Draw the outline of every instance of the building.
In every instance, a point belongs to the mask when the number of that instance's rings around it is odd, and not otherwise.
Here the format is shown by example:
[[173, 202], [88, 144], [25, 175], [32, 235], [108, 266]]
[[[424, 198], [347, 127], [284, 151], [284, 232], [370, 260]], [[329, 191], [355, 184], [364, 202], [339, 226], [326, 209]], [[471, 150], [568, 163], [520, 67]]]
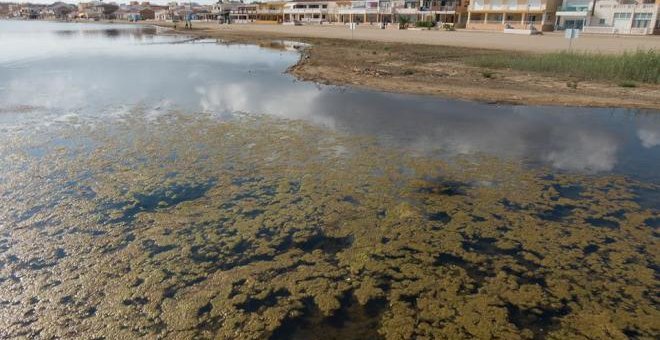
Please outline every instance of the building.
[[409, 21], [414, 23], [418, 21], [430, 21], [445, 24], [445, 23], [453, 25], [456, 27], [465, 27], [467, 19], [468, 0], [405, 0], [403, 1], [393, 1], [392, 3], [394, 18], [393, 22], [397, 21], [399, 17], [404, 17]]
[[231, 7], [229, 13], [229, 18], [231, 23], [251, 23], [257, 21], [257, 11], [258, 5], [251, 3], [247, 4], [243, 3], [239, 3]]
[[513, 29], [535, 31], [550, 31], [554, 30], [555, 20], [555, 13], [560, 4], [561, 0], [471, 0], [468, 9], [468, 17], [466, 25], [467, 29], [486, 30], [493, 30], [502, 31], [506, 28]]
[[289, 2], [284, 5], [283, 14], [284, 22], [291, 23], [314, 23], [319, 24], [323, 22], [329, 22], [331, 14], [334, 14], [335, 9], [338, 5], [339, 2], [327, 0], [299, 0], [297, 1]]
[[580, 28], [586, 33], [619, 34], [630, 34], [637, 35], [660, 34], [660, 25], [658, 14], [660, 7], [660, 0], [601, 0], [591, 1], [565, 0], [565, 3], [557, 11], [557, 29], [574, 28]]
[[146, 7], [139, 10], [139, 15], [142, 21], [143, 20], [154, 20], [155, 18], [155, 11], [152, 9], [148, 7]]
[[284, 23], [284, 7], [287, 1], [271, 1], [257, 4], [257, 22], [262, 23]]

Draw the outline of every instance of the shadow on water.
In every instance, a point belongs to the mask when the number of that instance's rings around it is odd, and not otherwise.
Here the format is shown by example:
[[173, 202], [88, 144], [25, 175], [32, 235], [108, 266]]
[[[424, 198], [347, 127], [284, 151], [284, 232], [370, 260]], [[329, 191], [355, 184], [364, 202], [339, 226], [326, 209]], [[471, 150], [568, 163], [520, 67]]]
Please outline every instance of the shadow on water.
[[381, 317], [387, 306], [387, 301], [383, 299], [373, 299], [365, 305], [360, 305], [351, 292], [344, 294], [341, 303], [341, 307], [330, 316], [324, 316], [310, 297], [306, 299], [300, 316], [284, 320], [281, 326], [272, 333], [270, 340], [295, 339], [317, 339], [317, 338], [342, 340], [347, 339], [384, 339], [378, 332]]
[[655, 229], [660, 228], [660, 217], [655, 217], [657, 218], [649, 218], [644, 221], [644, 222], [647, 226]]
[[467, 190], [470, 186], [465, 183], [457, 181], [445, 180], [441, 178], [437, 178], [429, 181], [432, 185], [424, 187], [418, 188], [418, 193], [427, 194], [433, 194], [447, 196], [453, 196], [466, 195]]
[[619, 227], [619, 223], [615, 221], [610, 219], [600, 218], [586, 218], [585, 221], [595, 227], [614, 229], [618, 228]]
[[268, 294], [263, 298], [258, 298], [248, 297], [245, 302], [237, 306], [240, 309], [248, 313], [258, 312], [260, 309], [272, 307], [276, 305], [280, 299], [288, 297], [291, 295], [289, 291], [285, 289], [278, 289], [280, 290], [273, 291]]
[[645, 209], [660, 211], [660, 187], [646, 188], [642, 188], [638, 187], [633, 189], [633, 192], [636, 196], [634, 200], [638, 204]]
[[554, 184], [552, 187], [558, 192], [561, 197], [570, 199], [574, 200], [578, 200], [581, 198], [581, 194], [583, 190], [583, 187], [579, 185], [569, 185], [563, 186], [559, 184]]
[[537, 214], [538, 217], [544, 220], [551, 221], [556, 221], [554, 222], [560, 221], [570, 216], [575, 208], [575, 206], [569, 205], [555, 205], [552, 209], [546, 210]]
[[201, 184], [175, 184], [170, 186], [159, 188], [147, 194], [141, 193], [133, 195], [133, 202], [126, 202], [118, 204], [111, 208], [125, 208], [122, 216], [108, 222], [131, 222], [139, 212], [150, 212], [159, 209], [171, 207], [186, 201], [194, 200], [203, 197], [209, 189], [216, 185], [216, 180], [210, 180]]
[[515, 325], [520, 329], [525, 329], [529, 330], [534, 334], [533, 339], [545, 339], [547, 334], [551, 331], [559, 328], [560, 324], [559, 319], [570, 312], [570, 308], [563, 306], [558, 308], [542, 307], [536, 307], [529, 309], [522, 309], [519, 307], [512, 304], [506, 304], [509, 316], [509, 321]]

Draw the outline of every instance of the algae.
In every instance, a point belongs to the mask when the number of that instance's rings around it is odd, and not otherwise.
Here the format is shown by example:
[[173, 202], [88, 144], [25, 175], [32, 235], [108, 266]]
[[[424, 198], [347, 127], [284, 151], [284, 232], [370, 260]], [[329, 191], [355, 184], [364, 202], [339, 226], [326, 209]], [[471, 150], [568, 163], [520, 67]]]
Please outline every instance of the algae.
[[[522, 338], [655, 338], [659, 334], [658, 287], [658, 211], [639, 205], [635, 190], [655, 187], [623, 177], [556, 173], [486, 156], [460, 157], [449, 162], [383, 146], [371, 138], [345, 135], [295, 121], [243, 114], [226, 121], [209, 115], [172, 112], [153, 119], [137, 112], [109, 124], [61, 124], [44, 131], [15, 134], [0, 146], [2, 165], [0, 224], [0, 337], [53, 338], [307, 338], [321, 335], [327, 338]], [[50, 143], [57, 138], [68, 143]]]

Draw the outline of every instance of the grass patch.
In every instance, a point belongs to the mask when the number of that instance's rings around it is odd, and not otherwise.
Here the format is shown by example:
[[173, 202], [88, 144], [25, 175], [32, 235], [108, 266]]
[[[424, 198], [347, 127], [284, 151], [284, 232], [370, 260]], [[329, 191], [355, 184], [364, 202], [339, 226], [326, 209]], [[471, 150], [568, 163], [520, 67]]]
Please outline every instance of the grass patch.
[[618, 55], [611, 55], [575, 52], [564, 52], [540, 54], [502, 54], [482, 55], [470, 57], [464, 60], [470, 65], [488, 68], [505, 68], [515, 70], [554, 74], [569, 76], [583, 80], [598, 80], [624, 82], [639, 82], [656, 84], [660, 82], [660, 53], [650, 50]]

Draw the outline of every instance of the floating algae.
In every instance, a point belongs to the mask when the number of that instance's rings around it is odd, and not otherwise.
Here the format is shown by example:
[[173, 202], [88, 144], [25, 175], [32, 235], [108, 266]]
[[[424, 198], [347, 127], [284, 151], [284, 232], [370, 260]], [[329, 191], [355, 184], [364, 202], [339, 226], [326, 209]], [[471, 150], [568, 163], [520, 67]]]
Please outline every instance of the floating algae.
[[[2, 160], [0, 225], [0, 337], [123, 338], [306, 338], [323, 335], [329, 338], [578, 338], [654, 338], [659, 334], [657, 301], [658, 273], [658, 212], [640, 207], [634, 189], [646, 185], [616, 176], [548, 175], [545, 169], [532, 170], [490, 158], [458, 159], [450, 164], [382, 147], [370, 139], [345, 136], [298, 122], [249, 115], [222, 122], [204, 115], [169, 114], [150, 120], [137, 113], [106, 125], [57, 125], [46, 131], [9, 138], [0, 148]], [[68, 143], [49, 144], [56, 137]]]

